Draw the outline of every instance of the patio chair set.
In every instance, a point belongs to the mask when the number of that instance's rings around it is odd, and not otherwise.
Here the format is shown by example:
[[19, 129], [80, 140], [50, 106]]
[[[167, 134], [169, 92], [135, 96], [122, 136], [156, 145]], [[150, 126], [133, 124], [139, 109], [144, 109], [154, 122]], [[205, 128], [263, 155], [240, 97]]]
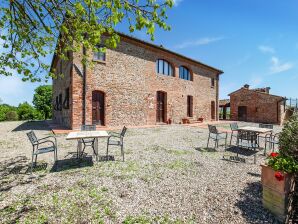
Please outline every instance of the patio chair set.
[[[278, 138], [280, 133], [273, 133], [273, 124], [259, 124], [259, 127], [238, 127], [238, 123], [231, 123], [230, 126], [231, 131], [230, 138], [230, 146], [232, 146], [233, 140], [236, 140], [236, 146], [239, 148], [244, 148], [249, 149], [255, 151], [254, 158], [254, 163], [256, 163], [256, 150], [261, 148], [261, 139], [264, 143], [264, 156], [268, 148], [274, 151], [276, 147], [279, 143]], [[226, 132], [222, 132], [218, 131], [217, 127], [213, 125], [208, 125], [209, 132], [207, 144], [208, 149], [210, 140], [214, 140], [214, 148], [218, 148], [218, 144], [220, 140], [225, 140], [225, 150], [227, 149], [228, 133]], [[237, 156], [238, 158], [238, 151]]]
[[[32, 153], [31, 172], [32, 174], [33, 168], [36, 164], [37, 160], [37, 156], [41, 154], [53, 152], [54, 156], [54, 162], [58, 161], [58, 154], [57, 139], [53, 136], [49, 136], [42, 138], [37, 138], [34, 131], [31, 131], [27, 133], [28, 138], [31, 143], [33, 147]], [[125, 125], [120, 133], [110, 132], [107, 136], [107, 142], [106, 155], [108, 158], [109, 150], [109, 146], [116, 146], [120, 147], [121, 151], [122, 160], [124, 161], [124, 139], [127, 129]], [[85, 134], [84, 137], [78, 139], [77, 158], [82, 158], [86, 147], [91, 147], [95, 155], [98, 156], [97, 147], [97, 137], [91, 137], [92, 135]], [[96, 132], [96, 125], [81, 125], [81, 133], [88, 133], [92, 134], [92, 133]], [[80, 146], [83, 146], [81, 150], [80, 151]]]

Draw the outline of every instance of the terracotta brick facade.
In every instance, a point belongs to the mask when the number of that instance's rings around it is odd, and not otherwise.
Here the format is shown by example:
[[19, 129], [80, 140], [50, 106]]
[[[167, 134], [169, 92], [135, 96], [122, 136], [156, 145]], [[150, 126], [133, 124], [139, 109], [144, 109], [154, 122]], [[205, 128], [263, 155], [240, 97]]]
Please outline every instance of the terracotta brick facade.
[[231, 119], [232, 120], [241, 120], [250, 122], [265, 123], [278, 124], [282, 124], [284, 120], [286, 112], [285, 103], [285, 98], [269, 94], [269, 88], [255, 89], [249, 89], [248, 84], [246, 86], [230, 94]]
[[[200, 63], [164, 49], [138, 40], [127, 36], [121, 36], [121, 41], [116, 50], [107, 49], [105, 61], [95, 61], [94, 66], [86, 69], [86, 124], [92, 124], [92, 91], [100, 91], [104, 93], [104, 122], [105, 126], [116, 127], [125, 125], [132, 126], [153, 125], [157, 123], [156, 119], [157, 109], [157, 90], [166, 93], [166, 120], [171, 119], [172, 123], [181, 123], [182, 119], [187, 117], [187, 96], [193, 96], [193, 117], [187, 119], [196, 120], [201, 117], [206, 121], [211, 120], [211, 102], [213, 101], [215, 105], [215, 119], [218, 120], [218, 104], [219, 76], [222, 72], [209, 66]], [[59, 111], [54, 111], [54, 120], [72, 129], [78, 129], [83, 122], [84, 118], [83, 93], [83, 67], [81, 63], [81, 54], [74, 54], [71, 62], [73, 66], [70, 72], [67, 69], [63, 70], [65, 74], [64, 77], [53, 81], [53, 101], [54, 105], [57, 94], [63, 93], [65, 88], [70, 87], [70, 108]], [[174, 77], [156, 73], [156, 60], [163, 59], [169, 62], [174, 68]], [[179, 66], [186, 66], [191, 73], [194, 80], [190, 81], [179, 78]], [[55, 67], [59, 66], [59, 61], [52, 64]], [[212, 87], [212, 77], [215, 81]]]

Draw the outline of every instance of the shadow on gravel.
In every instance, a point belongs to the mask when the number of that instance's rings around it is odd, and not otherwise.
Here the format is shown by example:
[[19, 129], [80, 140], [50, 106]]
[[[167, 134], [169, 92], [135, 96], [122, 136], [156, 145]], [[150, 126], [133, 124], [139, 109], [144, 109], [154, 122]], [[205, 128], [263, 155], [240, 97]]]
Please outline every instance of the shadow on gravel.
[[27, 157], [23, 156], [19, 156], [12, 159], [6, 160], [0, 163], [0, 192], [7, 191], [8, 191], [13, 187], [20, 185], [26, 184], [30, 182], [32, 182], [27, 178], [28, 170], [28, 161]]
[[92, 156], [86, 156], [84, 157], [79, 159], [77, 158], [72, 158], [60, 160], [56, 161], [52, 168], [51, 168], [50, 172], [59, 172], [68, 170], [73, 169], [88, 167], [94, 166]]
[[217, 150], [213, 148], [205, 148], [201, 147], [197, 147], [194, 149], [200, 152], [217, 152]]
[[242, 211], [242, 215], [247, 221], [247, 223], [279, 223], [274, 217], [274, 216], [267, 211], [262, 205], [262, 187], [261, 182], [255, 182], [251, 183], [248, 183], [246, 187], [244, 189], [240, 194], [240, 198], [236, 204], [234, 205], [237, 207]]
[[11, 131], [15, 132], [19, 131], [23, 131], [38, 130], [51, 131], [50, 127], [48, 125], [45, 121], [27, 121], [18, 126], [14, 129]]
[[25, 198], [25, 199], [20, 202], [22, 203], [16, 204], [18, 205], [14, 204], [7, 205], [0, 209], [0, 214], [4, 214], [5, 215], [1, 217], [0, 216], [0, 221], [1, 223], [1, 218], [6, 218], [5, 216], [11, 216], [3, 223], [20, 223], [19, 220], [27, 213], [36, 209], [30, 204], [30, 200], [29, 198]]

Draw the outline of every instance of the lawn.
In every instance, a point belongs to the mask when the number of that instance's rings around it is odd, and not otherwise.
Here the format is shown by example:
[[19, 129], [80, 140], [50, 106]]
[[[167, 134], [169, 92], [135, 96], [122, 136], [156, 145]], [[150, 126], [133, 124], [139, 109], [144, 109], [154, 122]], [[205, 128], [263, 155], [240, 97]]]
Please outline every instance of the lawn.
[[[125, 162], [121, 161], [120, 150], [115, 147], [110, 150], [113, 161], [104, 161], [106, 145], [106, 140], [101, 138], [99, 146], [100, 161], [96, 162], [92, 156], [92, 149], [86, 148], [87, 155], [81, 162], [75, 158], [76, 142], [65, 140], [66, 135], [58, 135], [58, 163], [53, 166], [53, 154], [41, 155], [38, 159], [38, 165], [34, 172], [34, 178], [30, 178], [27, 168], [30, 163], [30, 159], [32, 147], [25, 134], [31, 129], [36, 130], [37, 137], [43, 137], [52, 133], [44, 122], [2, 122], [0, 128], [0, 223], [155, 223], [261, 223], [265, 222], [274, 223], [274, 218], [262, 206], [261, 196], [260, 169], [259, 164], [264, 162], [264, 156], [258, 155], [257, 164], [253, 164], [253, 157], [245, 157], [246, 163], [238, 163], [222, 159], [224, 154], [222, 146], [216, 151], [206, 148], [208, 133], [206, 127], [192, 127], [180, 125], [175, 125], [152, 128], [134, 129], [129, 129], [125, 138]], [[226, 124], [221, 127], [226, 128]]]

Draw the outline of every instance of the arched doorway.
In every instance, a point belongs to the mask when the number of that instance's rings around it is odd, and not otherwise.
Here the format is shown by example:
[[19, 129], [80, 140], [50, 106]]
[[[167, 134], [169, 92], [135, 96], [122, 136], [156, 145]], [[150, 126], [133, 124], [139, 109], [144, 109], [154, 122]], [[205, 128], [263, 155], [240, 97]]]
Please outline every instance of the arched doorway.
[[105, 125], [105, 96], [104, 92], [98, 91], [93, 91], [92, 94], [92, 123], [98, 125]]

